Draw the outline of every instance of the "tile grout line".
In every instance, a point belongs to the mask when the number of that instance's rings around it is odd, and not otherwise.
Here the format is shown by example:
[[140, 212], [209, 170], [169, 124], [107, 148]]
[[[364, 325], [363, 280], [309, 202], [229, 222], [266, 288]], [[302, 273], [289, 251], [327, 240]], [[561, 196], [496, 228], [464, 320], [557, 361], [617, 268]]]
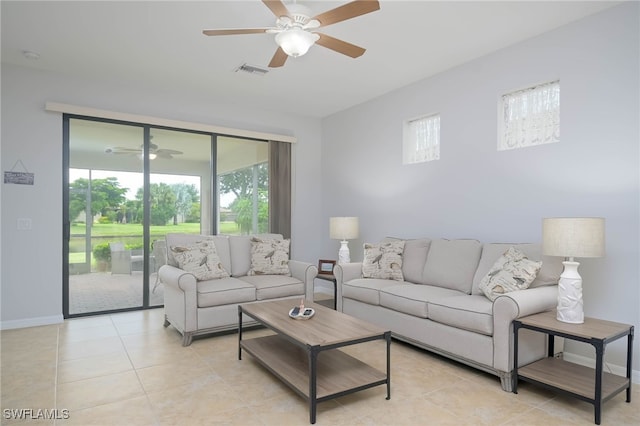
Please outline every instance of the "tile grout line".
[[136, 368], [130, 355], [128, 349], [116, 324], [113, 320], [113, 315], [110, 313], [109, 318], [115, 329], [119, 339], [123, 347], [127, 357], [130, 363], [134, 373], [139, 384], [144, 393], [145, 398], [148, 403], [154, 419], [155, 424], [160, 426], [161, 422], [156, 409], [152, 403], [148, 393], [138, 373], [138, 368]]
[[[56, 349], [55, 353], [56, 353], [55, 365], [54, 386], [54, 412], [57, 414], [58, 404], [57, 392], [58, 390], [58, 384], [59, 364], [60, 356], [59, 352], [60, 348], [60, 329], [61, 325], [56, 326]], [[55, 426], [57, 422], [57, 415], [54, 418], [53, 426]], [[62, 323], [64, 325], [64, 319]]]

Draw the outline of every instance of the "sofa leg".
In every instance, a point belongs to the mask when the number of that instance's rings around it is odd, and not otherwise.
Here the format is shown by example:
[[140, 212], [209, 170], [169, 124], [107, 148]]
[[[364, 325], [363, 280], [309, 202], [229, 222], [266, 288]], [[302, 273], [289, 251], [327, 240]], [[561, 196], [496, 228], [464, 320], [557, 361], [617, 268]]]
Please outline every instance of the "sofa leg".
[[512, 392], [513, 388], [513, 384], [512, 380], [513, 380], [512, 374], [510, 371], [509, 373], [503, 372], [499, 372], [498, 371], [501, 382], [501, 386], [504, 391], [508, 392]]
[[165, 314], [163, 326], [166, 328], [167, 327], [171, 324], [170, 323], [166, 315]]
[[182, 344], [183, 347], [189, 346], [192, 342], [192, 337], [193, 337], [192, 333], [185, 332], [183, 335], [183, 339]]

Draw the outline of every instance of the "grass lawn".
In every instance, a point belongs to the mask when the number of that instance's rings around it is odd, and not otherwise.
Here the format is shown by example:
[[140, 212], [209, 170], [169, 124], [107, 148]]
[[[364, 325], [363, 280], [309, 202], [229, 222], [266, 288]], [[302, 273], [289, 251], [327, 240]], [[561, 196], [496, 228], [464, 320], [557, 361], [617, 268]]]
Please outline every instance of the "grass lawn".
[[[113, 223], [111, 224], [94, 224], [91, 229], [92, 243], [92, 247], [96, 245], [111, 241], [122, 241], [126, 244], [141, 244], [143, 231], [142, 224], [121, 224]], [[69, 244], [70, 251], [69, 256], [69, 263], [85, 263], [84, 240], [85, 226], [75, 224], [71, 226], [72, 239]], [[168, 233], [183, 233], [196, 234], [200, 233], [200, 223], [182, 223], [177, 225], [155, 226], [150, 226], [150, 240], [164, 239], [164, 236]], [[239, 230], [238, 225], [234, 222], [221, 222], [219, 233], [235, 235], [239, 234]], [[95, 261], [91, 253], [91, 263], [95, 266]]]

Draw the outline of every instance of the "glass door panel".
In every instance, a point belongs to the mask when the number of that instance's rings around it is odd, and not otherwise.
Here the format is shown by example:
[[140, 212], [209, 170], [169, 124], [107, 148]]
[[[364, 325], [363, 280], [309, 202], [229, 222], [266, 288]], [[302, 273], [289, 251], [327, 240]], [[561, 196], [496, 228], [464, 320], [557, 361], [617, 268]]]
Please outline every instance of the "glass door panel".
[[269, 232], [269, 185], [268, 142], [222, 136], [218, 136], [217, 141], [217, 154], [218, 212], [218, 225], [219, 233], [236, 235]]
[[149, 251], [152, 255], [149, 262], [150, 280], [150, 306], [163, 305], [163, 287], [158, 276], [158, 270], [166, 261], [166, 253], [165, 234], [172, 233], [209, 234], [212, 230], [211, 197], [206, 194], [211, 194], [211, 153], [212, 135], [164, 129], [150, 128], [151, 142], [149, 153], [150, 184], [149, 188], [150, 202]]
[[143, 182], [142, 163], [138, 155], [144, 140], [144, 130], [140, 127], [71, 118], [69, 122], [69, 193], [68, 215], [70, 226], [68, 245], [68, 280], [67, 291], [69, 315], [75, 315], [139, 307], [143, 306], [143, 243], [142, 206], [139, 198]]

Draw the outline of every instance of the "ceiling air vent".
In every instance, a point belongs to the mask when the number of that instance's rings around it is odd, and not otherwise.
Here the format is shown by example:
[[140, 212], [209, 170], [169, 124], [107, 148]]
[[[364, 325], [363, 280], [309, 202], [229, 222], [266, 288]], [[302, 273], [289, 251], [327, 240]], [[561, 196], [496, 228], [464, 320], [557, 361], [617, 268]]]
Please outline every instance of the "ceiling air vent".
[[268, 70], [257, 66], [251, 65], [245, 63], [235, 69], [235, 72], [243, 72], [255, 75], [262, 76], [269, 72], [268, 71]]

